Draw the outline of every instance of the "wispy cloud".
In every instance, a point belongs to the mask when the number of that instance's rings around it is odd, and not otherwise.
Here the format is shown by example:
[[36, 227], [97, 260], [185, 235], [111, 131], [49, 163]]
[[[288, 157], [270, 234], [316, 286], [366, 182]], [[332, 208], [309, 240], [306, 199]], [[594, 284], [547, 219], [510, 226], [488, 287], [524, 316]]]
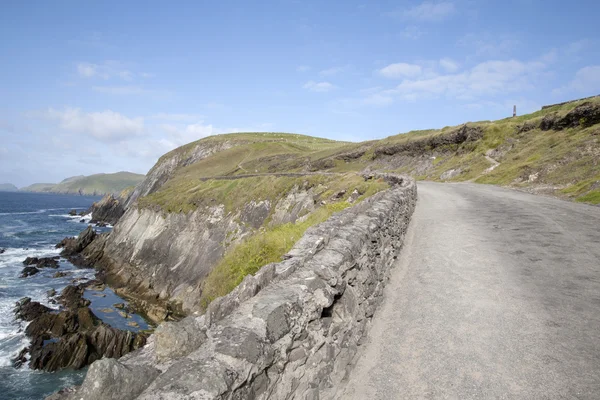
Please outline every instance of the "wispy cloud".
[[395, 63], [387, 66], [378, 70], [377, 73], [382, 76], [388, 78], [395, 79], [407, 77], [414, 77], [420, 75], [422, 71], [422, 67], [418, 65], [414, 64], [402, 63]]
[[426, 1], [407, 9], [397, 10], [388, 13], [388, 15], [401, 18], [407, 20], [414, 20], [424, 22], [438, 22], [447, 19], [455, 13], [456, 9], [455, 4], [449, 1], [440, 1], [436, 2], [430, 1]]
[[454, 72], [458, 70], [459, 66], [457, 62], [449, 58], [442, 58], [439, 62], [440, 65], [445, 71], [450, 72]]
[[319, 75], [324, 76], [333, 76], [338, 74], [344, 71], [346, 69], [343, 67], [330, 67], [332, 68], [325, 69], [319, 72]]
[[110, 142], [121, 141], [143, 134], [144, 126], [144, 121], [142, 117], [134, 118], [130, 118], [112, 110], [108, 110], [97, 112], [85, 112], [78, 108], [67, 108], [60, 110], [50, 108], [41, 112], [30, 112], [25, 115], [32, 117], [41, 118], [57, 122], [59, 127], [66, 131], [88, 135], [102, 141]]
[[[126, 67], [124, 63], [113, 60], [109, 60], [99, 64], [87, 62], [79, 62], [76, 66], [76, 72], [80, 77], [89, 79], [92, 78], [107, 80], [115, 78], [127, 81], [130, 81], [136, 77], [136, 74]], [[145, 72], [138, 76], [145, 77], [150, 77], [152, 74]]]
[[592, 95], [600, 93], [600, 65], [592, 65], [579, 69], [576, 73], [574, 78], [566, 85], [553, 91], [554, 94], [562, 94], [568, 92], [584, 93]]
[[203, 120], [204, 116], [197, 114], [173, 113], [167, 113], [162, 112], [162, 113], [153, 114], [149, 118], [158, 120], [169, 121], [176, 121], [183, 122], [194, 121], [198, 121]]
[[148, 93], [145, 89], [140, 86], [95, 86], [91, 89], [96, 92], [101, 93], [116, 95], [138, 95]]
[[296, 71], [299, 72], [306, 72], [310, 70], [312, 68], [309, 66], [305, 65], [301, 65], [297, 67], [296, 66]]
[[314, 92], [328, 92], [336, 88], [335, 87], [334, 85], [328, 82], [321, 82], [309, 81], [303, 85], [303, 88]]
[[401, 37], [408, 39], [415, 40], [420, 38], [423, 34], [422, 30], [419, 27], [412, 25], [405, 27], [400, 34]]

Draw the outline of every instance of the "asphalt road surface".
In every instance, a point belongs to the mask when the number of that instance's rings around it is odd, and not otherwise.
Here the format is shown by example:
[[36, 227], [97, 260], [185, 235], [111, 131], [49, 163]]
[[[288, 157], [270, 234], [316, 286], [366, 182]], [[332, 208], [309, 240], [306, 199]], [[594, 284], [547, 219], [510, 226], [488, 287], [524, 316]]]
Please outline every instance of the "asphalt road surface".
[[361, 349], [346, 387], [338, 398], [346, 399], [600, 399], [600, 207], [577, 204], [485, 185], [418, 183], [419, 199], [404, 248], [385, 291], [385, 299], [375, 315], [369, 335]]

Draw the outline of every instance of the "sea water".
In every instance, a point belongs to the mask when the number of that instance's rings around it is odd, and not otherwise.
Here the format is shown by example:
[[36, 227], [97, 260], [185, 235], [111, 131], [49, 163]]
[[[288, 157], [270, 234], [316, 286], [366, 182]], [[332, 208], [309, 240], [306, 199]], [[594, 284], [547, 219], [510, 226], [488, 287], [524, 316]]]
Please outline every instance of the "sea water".
[[[57, 309], [58, 305], [50, 304], [47, 291], [54, 288], [58, 293], [75, 279], [82, 278], [93, 279], [95, 270], [77, 268], [64, 259], [60, 259], [58, 269], [44, 268], [38, 273], [30, 277], [24, 278], [19, 277], [24, 266], [22, 262], [28, 257], [45, 257], [58, 255], [60, 251], [54, 246], [66, 236], [76, 236], [87, 227], [90, 216], [70, 216], [68, 211], [75, 209], [79, 212], [87, 209], [100, 197], [45, 194], [0, 192], [0, 249], [6, 249], [0, 256], [0, 399], [26, 399], [39, 400], [63, 387], [81, 384], [86, 370], [74, 371], [69, 370], [53, 373], [34, 371], [25, 365], [19, 369], [14, 368], [13, 359], [29, 342], [24, 334], [25, 323], [14, 319], [15, 303], [23, 297], [29, 297], [51, 308]], [[140, 316], [133, 315], [129, 318], [123, 318], [116, 312], [106, 313], [102, 311], [116, 303], [127, 303], [108, 288], [101, 292], [86, 291], [85, 297], [92, 301], [91, 308], [94, 314], [113, 327], [135, 331], [148, 328], [147, 324]], [[68, 275], [61, 278], [51, 277], [58, 271], [67, 271]], [[127, 324], [132, 321], [136, 322], [140, 327], [132, 327]], [[95, 228], [100, 232], [108, 231], [110, 228]]]

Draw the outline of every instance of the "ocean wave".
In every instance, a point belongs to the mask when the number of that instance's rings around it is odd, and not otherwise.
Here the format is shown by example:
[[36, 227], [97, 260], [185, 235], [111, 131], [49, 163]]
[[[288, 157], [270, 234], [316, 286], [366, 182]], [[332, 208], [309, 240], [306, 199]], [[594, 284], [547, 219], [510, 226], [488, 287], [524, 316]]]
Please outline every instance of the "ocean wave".
[[7, 248], [3, 254], [0, 254], [0, 268], [22, 263], [27, 257], [52, 257], [58, 255], [62, 249], [51, 248], [53, 247], [49, 247], [47, 248], [28, 249], [18, 248]]

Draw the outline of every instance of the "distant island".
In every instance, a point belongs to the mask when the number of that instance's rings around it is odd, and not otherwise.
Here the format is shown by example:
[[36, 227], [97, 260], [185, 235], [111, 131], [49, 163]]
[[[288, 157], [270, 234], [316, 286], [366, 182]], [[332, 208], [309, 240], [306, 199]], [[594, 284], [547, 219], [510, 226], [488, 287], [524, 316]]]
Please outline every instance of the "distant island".
[[117, 194], [125, 189], [136, 185], [144, 179], [144, 175], [124, 171], [110, 174], [96, 174], [88, 176], [81, 175], [67, 178], [57, 184], [49, 183], [36, 183], [20, 189], [20, 191], [28, 192], [43, 193], [75, 194], [84, 195], [94, 195]]
[[0, 192], [11, 192], [18, 191], [18, 188], [14, 185], [10, 183], [3, 183], [5, 184], [0, 184]]

